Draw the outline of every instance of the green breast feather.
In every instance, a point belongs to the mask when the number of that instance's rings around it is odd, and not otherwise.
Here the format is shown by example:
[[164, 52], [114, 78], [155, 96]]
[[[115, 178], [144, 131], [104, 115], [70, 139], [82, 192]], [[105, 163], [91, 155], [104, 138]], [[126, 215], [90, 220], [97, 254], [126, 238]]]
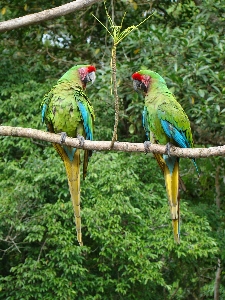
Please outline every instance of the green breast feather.
[[92, 128], [92, 122], [94, 119], [94, 112], [92, 107], [83, 91], [79, 86], [75, 87], [71, 87], [68, 82], [62, 82], [52, 88], [52, 89], [44, 98], [42, 105], [46, 105], [45, 117], [45, 121], [49, 130], [50, 131], [55, 133], [66, 132], [68, 136], [73, 137], [77, 137], [78, 129], [80, 134], [85, 136], [85, 134], [83, 126], [83, 122], [80, 110], [78, 106], [78, 102], [83, 103], [89, 113], [87, 114], [88, 118], [87, 121]]

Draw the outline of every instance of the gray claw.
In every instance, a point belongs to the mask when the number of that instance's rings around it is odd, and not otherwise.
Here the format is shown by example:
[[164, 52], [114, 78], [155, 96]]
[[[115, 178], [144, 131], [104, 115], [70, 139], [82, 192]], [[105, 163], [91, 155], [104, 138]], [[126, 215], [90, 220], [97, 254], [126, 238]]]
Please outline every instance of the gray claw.
[[60, 133], [61, 135], [60, 144], [66, 143], [65, 142], [65, 140], [67, 136], [66, 132], [62, 132]]
[[151, 142], [147, 141], [145, 141], [144, 144], [145, 153], [146, 155], [149, 151], [150, 150]]
[[170, 151], [172, 144], [168, 142], [166, 145], [166, 152], [169, 158], [170, 157], [171, 157]]
[[83, 136], [78, 134], [77, 137], [79, 141], [79, 145], [82, 147], [83, 147], [84, 143], [85, 140]]

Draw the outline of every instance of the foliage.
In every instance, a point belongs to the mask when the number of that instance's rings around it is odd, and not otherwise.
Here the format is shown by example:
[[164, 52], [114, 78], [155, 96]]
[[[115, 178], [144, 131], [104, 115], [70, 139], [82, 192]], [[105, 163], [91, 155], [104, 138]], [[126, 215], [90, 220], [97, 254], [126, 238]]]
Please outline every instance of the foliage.
[[[224, 231], [224, 157], [198, 160], [203, 175], [198, 179], [192, 161], [181, 159], [181, 174], [187, 190], [181, 194], [181, 245], [174, 244], [163, 178], [152, 155], [116, 153], [94, 153], [90, 161], [87, 178], [82, 184], [82, 216], [84, 247], [79, 247], [76, 241], [76, 234], [71, 203], [63, 164], [51, 145], [33, 140], [5, 137], [0, 138], [0, 299], [203, 299], [212, 299], [218, 257], [223, 262], [225, 258]], [[224, 144], [224, 50], [224, 2], [219, 0], [195, 1], [188, 0], [176, 1], [158, 1], [122, 0], [105, 2], [115, 24], [120, 24], [126, 10], [122, 29], [137, 25], [154, 12], [153, 16], [126, 37], [117, 47], [117, 65], [118, 91], [120, 99], [119, 140], [143, 142], [145, 137], [141, 121], [143, 98], [133, 91], [131, 74], [143, 67], [153, 69], [162, 75], [190, 118], [196, 143], [202, 146]], [[0, 43], [0, 78], [1, 82], [0, 99], [0, 124], [45, 129], [41, 123], [40, 104], [44, 95], [62, 74], [71, 66], [78, 63], [91, 63], [97, 66], [97, 78], [94, 86], [88, 86], [87, 91], [96, 113], [95, 140], [111, 140], [114, 122], [114, 101], [111, 92], [111, 40], [107, 32], [92, 15], [93, 14], [108, 28], [104, 5], [100, 3], [82, 11], [43, 23], [3, 33]], [[1, 21], [61, 5], [66, 1], [3, 1], [0, 16]], [[225, 283], [222, 276], [220, 288], [221, 298], [224, 293]]]
[[[69, 198], [66, 179], [62, 180], [63, 167], [59, 160], [50, 158], [51, 147], [45, 151], [42, 161], [39, 157], [34, 161], [30, 157], [23, 169], [13, 166], [14, 176], [10, 178], [16, 183], [5, 181], [1, 183], [1, 200], [8, 192], [9, 196], [5, 199], [1, 208], [1, 236], [3, 240], [4, 254], [2, 258], [1, 297], [5, 298], [10, 294], [13, 299], [30, 299], [31, 297], [49, 299], [57, 298], [70, 299], [77, 297], [81, 299], [88, 299], [94, 296], [98, 299], [107, 299], [109, 295], [113, 298], [126, 295], [127, 299], [147, 298], [157, 296], [162, 300], [174, 290], [174, 282], [182, 281], [181, 290], [185, 289], [186, 277], [192, 278], [195, 283], [197, 275], [189, 266], [190, 260], [194, 266], [197, 262], [203, 269], [205, 263], [209, 267], [211, 258], [218, 250], [210, 232], [210, 228], [206, 217], [193, 214], [191, 207], [184, 202], [182, 204], [183, 219], [182, 230], [182, 242], [179, 247], [174, 243], [167, 204], [160, 174], [152, 178], [149, 168], [155, 175], [157, 166], [152, 158], [145, 156], [113, 153], [109, 154], [96, 153], [92, 160], [87, 181], [82, 184], [82, 216], [85, 247], [77, 247], [75, 228], [73, 221], [71, 205]], [[2, 163], [4, 177], [9, 177], [9, 169], [5, 169]], [[164, 287], [164, 293], [160, 296], [160, 286]], [[11, 206], [11, 196], [14, 200], [14, 206]], [[49, 182], [46, 188], [46, 176]], [[59, 187], [53, 191], [52, 186]], [[142, 178], [143, 171], [147, 176]], [[29, 174], [31, 178], [23, 178]], [[14, 260], [8, 260], [12, 255]], [[36, 177], [31, 179], [34, 172]], [[110, 164], [110, 168], [104, 167]]]

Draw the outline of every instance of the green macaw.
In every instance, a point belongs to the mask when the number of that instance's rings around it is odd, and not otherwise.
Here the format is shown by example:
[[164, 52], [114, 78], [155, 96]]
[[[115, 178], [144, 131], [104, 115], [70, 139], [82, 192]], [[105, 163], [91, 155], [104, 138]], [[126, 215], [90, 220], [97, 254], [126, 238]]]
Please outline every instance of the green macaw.
[[[174, 156], [170, 156], [169, 151], [170, 143], [182, 148], [193, 148], [193, 142], [189, 119], [181, 106], [176, 100], [168, 88], [164, 79], [157, 73], [150, 70], [140, 70], [132, 75], [134, 89], [137, 91], [142, 90], [145, 96], [145, 104], [143, 114], [143, 126], [149, 141], [153, 143], [158, 143], [163, 145], [167, 145], [168, 155], [154, 154], [159, 165], [164, 174], [167, 195], [169, 202], [173, 226], [174, 238], [176, 242], [180, 243], [180, 229], [179, 182], [182, 187], [182, 182], [179, 175], [179, 158]], [[198, 168], [194, 159], [193, 159], [196, 169], [199, 175]], [[145, 142], [145, 146], [149, 146]]]
[[[89, 65], [77, 65], [68, 70], [57, 82], [57, 84], [45, 95], [41, 105], [42, 109], [42, 122], [46, 123], [48, 131], [54, 133], [61, 133], [61, 144], [52, 144], [62, 159], [64, 163], [67, 175], [70, 192], [74, 211], [77, 234], [77, 239], [80, 245], [83, 245], [82, 241], [80, 207], [80, 150], [63, 144], [66, 135], [79, 138], [81, 143], [83, 142], [84, 138], [88, 140], [93, 140], [93, 134], [94, 110], [84, 91], [88, 82], [94, 83], [96, 67]], [[91, 150], [84, 150], [83, 171], [84, 180], [87, 172], [88, 160], [91, 155]]]

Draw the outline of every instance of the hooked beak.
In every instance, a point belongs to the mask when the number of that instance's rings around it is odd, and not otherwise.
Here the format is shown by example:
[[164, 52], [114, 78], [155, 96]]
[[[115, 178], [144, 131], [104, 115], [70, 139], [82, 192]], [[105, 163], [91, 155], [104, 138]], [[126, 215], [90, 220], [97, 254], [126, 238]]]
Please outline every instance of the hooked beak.
[[96, 78], [95, 72], [94, 71], [89, 73], [88, 73], [85, 79], [86, 83], [91, 81], [92, 85], [93, 84]]
[[140, 86], [140, 81], [137, 80], [133, 80], [133, 87], [136, 92], [139, 92]]
[[147, 88], [143, 82], [138, 80], [133, 80], [133, 87], [136, 92], [141, 93], [142, 90], [144, 93], [147, 93]]

